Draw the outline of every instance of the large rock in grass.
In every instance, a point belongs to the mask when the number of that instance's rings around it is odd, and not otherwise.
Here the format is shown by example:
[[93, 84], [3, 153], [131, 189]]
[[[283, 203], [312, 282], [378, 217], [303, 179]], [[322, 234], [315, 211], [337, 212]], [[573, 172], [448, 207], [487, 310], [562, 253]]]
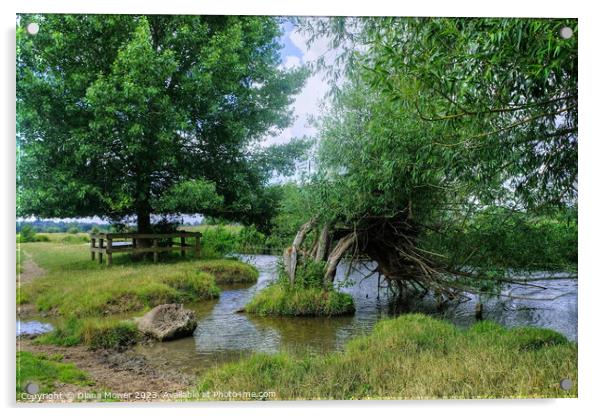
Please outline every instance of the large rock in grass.
[[155, 307], [143, 316], [135, 320], [140, 331], [157, 339], [163, 341], [190, 336], [196, 328], [197, 324], [195, 313], [191, 310], [185, 309], [182, 304], [164, 304]]

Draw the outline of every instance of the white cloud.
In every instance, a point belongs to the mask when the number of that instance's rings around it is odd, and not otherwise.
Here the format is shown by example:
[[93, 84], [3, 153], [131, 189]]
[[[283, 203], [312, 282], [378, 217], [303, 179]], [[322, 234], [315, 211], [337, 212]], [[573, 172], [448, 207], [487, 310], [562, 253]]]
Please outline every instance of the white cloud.
[[[296, 97], [292, 106], [294, 111], [295, 120], [291, 126], [283, 130], [278, 136], [273, 137], [269, 137], [262, 143], [265, 147], [274, 144], [282, 144], [287, 142], [294, 137], [310, 136], [315, 135], [316, 131], [314, 127], [308, 125], [308, 118], [312, 116], [318, 116], [320, 111], [320, 104], [324, 99], [329, 87], [323, 73], [314, 74], [308, 78], [302, 90]], [[319, 39], [308, 47], [306, 35], [296, 31], [292, 31], [289, 36], [291, 41], [302, 53], [301, 58], [292, 55], [288, 56], [284, 59], [283, 67], [288, 69], [312, 62], [325, 54], [329, 54], [329, 43], [327, 39]]]
[[290, 69], [299, 67], [301, 64], [301, 60], [298, 56], [290, 55], [285, 58], [284, 63], [283, 65], [285, 69]]

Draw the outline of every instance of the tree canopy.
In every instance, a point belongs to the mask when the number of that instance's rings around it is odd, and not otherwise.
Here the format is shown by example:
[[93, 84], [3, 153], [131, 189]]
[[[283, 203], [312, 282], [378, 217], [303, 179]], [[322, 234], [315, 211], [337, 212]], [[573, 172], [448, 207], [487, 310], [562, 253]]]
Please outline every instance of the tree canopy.
[[[18, 215], [35, 215], [47, 217], [67, 217], [97, 215], [117, 220], [133, 214], [137, 216], [139, 229], [149, 229], [151, 214], [203, 213], [241, 221], [262, 223], [275, 204], [265, 186], [274, 171], [290, 171], [293, 159], [301, 154], [306, 145], [300, 141], [266, 148], [259, 146], [260, 140], [286, 126], [293, 120], [289, 106], [309, 73], [305, 68], [286, 70], [281, 67], [278, 38], [280, 34], [279, 20], [271, 17], [204, 16], [62, 15], [22, 15], [18, 17], [17, 50]], [[25, 28], [33, 20], [41, 26], [36, 36], [28, 35]]]
[[[333, 85], [332, 106], [319, 119], [318, 171], [307, 187], [313, 206], [294, 240], [292, 254], [308, 252], [315, 261], [327, 260], [326, 279], [332, 278], [337, 263], [344, 255], [367, 256], [379, 263], [377, 271], [401, 287], [432, 288], [453, 298], [459, 292], [480, 284], [482, 270], [499, 261], [502, 253], [514, 256], [505, 260], [505, 266], [555, 268], [559, 262], [544, 246], [554, 240], [576, 241], [577, 146], [577, 21], [566, 19], [357, 18], [300, 19], [301, 26], [314, 38], [328, 36], [339, 66], [318, 60], [318, 68], [325, 69]], [[327, 257], [317, 256], [315, 250], [301, 248], [306, 236], [313, 235], [309, 247], [318, 247], [322, 227], [326, 227], [333, 245]], [[570, 39], [560, 37], [560, 29], [567, 26], [574, 31]], [[532, 255], [547, 253], [536, 259], [515, 255], [526, 248]], [[565, 259], [575, 260], [575, 248], [565, 250]], [[545, 213], [550, 217], [542, 222], [536, 216]], [[289, 274], [294, 275], [294, 266], [288, 266]], [[520, 229], [521, 237], [511, 236]], [[563, 226], [565, 218], [571, 225]]]

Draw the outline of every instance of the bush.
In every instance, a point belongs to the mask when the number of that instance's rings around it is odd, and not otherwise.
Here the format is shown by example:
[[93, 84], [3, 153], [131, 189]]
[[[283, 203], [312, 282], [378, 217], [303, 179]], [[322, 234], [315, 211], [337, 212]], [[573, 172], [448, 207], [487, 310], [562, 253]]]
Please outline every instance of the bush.
[[227, 254], [235, 252], [237, 245], [237, 235], [233, 232], [229, 231], [226, 227], [220, 225], [204, 230], [201, 239], [201, 250], [203, 258], [216, 258], [225, 256]]
[[89, 242], [90, 240], [89, 236], [85, 235], [68, 235], [61, 239], [62, 244], [81, 244]]
[[80, 232], [80, 229], [78, 227], [74, 226], [67, 228], [67, 233], [72, 234], [76, 234]]
[[18, 241], [22, 243], [31, 242], [35, 242], [36, 240], [36, 234], [34, 229], [31, 225], [27, 224], [26, 224], [21, 227], [20, 232], [18, 236]]
[[266, 243], [266, 236], [262, 233], [258, 231], [254, 225], [248, 226], [242, 228], [238, 234], [237, 239], [237, 246], [236, 251], [240, 253], [261, 253], [265, 247]]

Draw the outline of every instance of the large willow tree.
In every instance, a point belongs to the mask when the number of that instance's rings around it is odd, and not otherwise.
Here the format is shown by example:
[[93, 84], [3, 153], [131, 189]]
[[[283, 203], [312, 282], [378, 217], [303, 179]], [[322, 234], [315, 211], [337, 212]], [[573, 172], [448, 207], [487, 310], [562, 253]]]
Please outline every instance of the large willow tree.
[[[317, 62], [328, 71], [336, 87], [330, 112], [320, 119], [319, 171], [308, 188], [314, 207], [284, 258], [292, 280], [299, 260], [326, 261], [324, 273], [325, 285], [332, 280], [342, 256], [369, 257], [378, 264], [376, 271], [398, 287], [431, 289], [452, 299], [465, 290], [472, 290], [483, 277], [476, 266], [483, 260], [484, 247], [448, 247], [443, 254], [440, 243], [453, 233], [461, 233], [474, 216], [488, 211], [508, 215], [519, 212], [541, 212], [577, 204], [577, 26], [574, 20], [536, 19], [486, 19], [416, 18], [356, 19], [336, 18], [305, 22], [304, 29], [316, 36], [329, 36], [339, 55], [340, 69]], [[560, 29], [569, 26], [574, 35], [567, 39], [560, 36]]]
[[[285, 70], [281, 68], [278, 39], [280, 33], [279, 20], [269, 17], [205, 16], [63, 15], [20, 15], [17, 21], [17, 68], [18, 215], [52, 217], [99, 216], [117, 220], [135, 214], [140, 232], [150, 230], [151, 214], [203, 213], [262, 225], [273, 205], [265, 186], [274, 171], [291, 169], [291, 160], [304, 148], [300, 142], [272, 148], [259, 148], [258, 141], [291, 123], [290, 98], [299, 91], [307, 75], [305, 69]], [[40, 30], [36, 36], [27, 33], [26, 26], [31, 22], [39, 23]]]

